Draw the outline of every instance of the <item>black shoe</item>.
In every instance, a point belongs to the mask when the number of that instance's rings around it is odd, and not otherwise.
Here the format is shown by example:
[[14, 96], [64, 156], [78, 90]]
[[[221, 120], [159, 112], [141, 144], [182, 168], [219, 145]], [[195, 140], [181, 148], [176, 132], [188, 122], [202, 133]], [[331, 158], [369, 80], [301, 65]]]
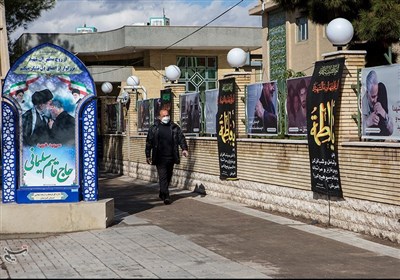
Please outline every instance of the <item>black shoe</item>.
[[159, 197], [163, 202], [165, 200], [165, 196], [161, 193], [160, 192]]
[[171, 204], [172, 203], [170, 199], [171, 198], [168, 198], [164, 199], [164, 204], [167, 205]]

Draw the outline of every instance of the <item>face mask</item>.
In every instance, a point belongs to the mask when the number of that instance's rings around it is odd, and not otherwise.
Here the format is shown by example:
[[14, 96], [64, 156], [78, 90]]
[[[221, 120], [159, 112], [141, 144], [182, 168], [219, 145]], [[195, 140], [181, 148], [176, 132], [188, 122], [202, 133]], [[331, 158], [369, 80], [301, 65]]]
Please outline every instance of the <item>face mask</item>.
[[170, 117], [168, 116], [166, 116], [162, 118], [161, 121], [162, 123], [167, 124], [170, 122]]

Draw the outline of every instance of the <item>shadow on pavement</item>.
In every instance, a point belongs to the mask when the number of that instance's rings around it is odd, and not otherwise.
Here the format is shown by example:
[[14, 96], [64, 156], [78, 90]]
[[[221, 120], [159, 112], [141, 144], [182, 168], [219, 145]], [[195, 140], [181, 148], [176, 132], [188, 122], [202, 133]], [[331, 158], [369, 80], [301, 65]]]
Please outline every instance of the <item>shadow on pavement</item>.
[[[123, 175], [100, 172], [99, 177], [99, 199], [114, 198], [114, 206], [119, 212], [116, 216], [116, 222], [125, 216], [134, 214], [148, 210], [157, 207], [164, 206], [164, 202], [158, 198], [159, 190], [157, 182], [147, 182], [133, 179]], [[170, 187], [170, 193], [172, 204], [183, 198], [195, 197], [200, 195], [204, 197], [205, 193], [200, 193], [196, 190], [192, 192], [188, 192], [182, 193], [181, 189]]]

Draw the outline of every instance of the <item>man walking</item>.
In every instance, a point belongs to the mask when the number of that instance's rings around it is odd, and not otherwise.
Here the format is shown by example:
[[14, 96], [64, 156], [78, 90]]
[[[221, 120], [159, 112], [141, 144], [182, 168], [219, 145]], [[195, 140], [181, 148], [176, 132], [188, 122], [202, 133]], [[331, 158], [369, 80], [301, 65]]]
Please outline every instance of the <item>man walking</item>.
[[164, 201], [165, 204], [170, 204], [171, 200], [169, 194], [169, 187], [173, 172], [174, 164], [180, 164], [179, 146], [182, 150], [182, 155], [186, 157], [188, 156], [188, 148], [185, 137], [180, 127], [170, 120], [170, 116], [168, 110], [162, 109], [159, 113], [159, 117], [150, 128], [147, 135], [145, 151], [147, 163], [149, 164], [156, 165], [159, 181], [160, 190], [159, 195], [160, 199]]

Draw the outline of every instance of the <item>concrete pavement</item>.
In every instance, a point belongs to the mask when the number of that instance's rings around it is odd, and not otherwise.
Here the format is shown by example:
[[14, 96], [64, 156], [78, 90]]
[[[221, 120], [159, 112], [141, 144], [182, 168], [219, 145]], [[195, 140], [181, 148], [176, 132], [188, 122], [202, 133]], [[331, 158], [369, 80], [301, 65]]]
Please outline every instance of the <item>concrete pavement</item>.
[[363, 278], [400, 279], [400, 245], [355, 233], [320, 225], [311, 225], [311, 221], [299, 220], [269, 212], [251, 208], [239, 203], [179, 189], [171, 189], [173, 204], [165, 205], [159, 200], [157, 184], [111, 174], [101, 174], [99, 192], [100, 198], [115, 198], [115, 223], [106, 229], [57, 234], [4, 235], [0, 238], [0, 251], [1, 261], [0, 278], [204, 278]]

